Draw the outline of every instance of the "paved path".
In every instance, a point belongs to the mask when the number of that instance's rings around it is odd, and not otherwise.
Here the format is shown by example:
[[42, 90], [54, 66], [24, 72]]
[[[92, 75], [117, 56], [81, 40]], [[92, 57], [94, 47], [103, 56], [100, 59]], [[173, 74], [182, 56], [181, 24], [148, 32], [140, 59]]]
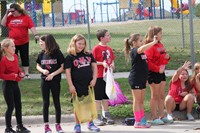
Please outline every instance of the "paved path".
[[[145, 129], [136, 129], [132, 126], [127, 126], [123, 125], [119, 120], [116, 124], [112, 125], [101, 126], [100, 129], [101, 129], [100, 133], [199, 133], [200, 131], [200, 130], [194, 130], [195, 128], [199, 128], [200, 126], [200, 120], [193, 121], [189, 121], [185, 120], [186, 121], [176, 121], [172, 124], [169, 124], [157, 126], [151, 126], [151, 128]], [[41, 119], [41, 116], [35, 116], [37, 117], [30, 116], [32, 117], [29, 116], [25, 117], [24, 118], [24, 122], [26, 127], [30, 130], [31, 130], [31, 133], [40, 133], [44, 132], [44, 126], [45, 125], [41, 124], [41, 121], [38, 121], [38, 125], [37, 123], [25, 123], [27, 119], [35, 121], [34, 120], [35, 118], [39, 120], [38, 118], [40, 117]], [[63, 129], [66, 133], [73, 133], [74, 123], [72, 116], [61, 117], [64, 119], [65, 119], [61, 125]], [[87, 128], [87, 124], [82, 124], [82, 129], [83, 133], [90, 133]], [[51, 133], [56, 133], [55, 129], [55, 125], [52, 123], [51, 122], [50, 126], [53, 132]], [[5, 128], [5, 126], [4, 125], [0, 125], [0, 133], [3, 133]], [[13, 124], [14, 130], [15, 128], [15, 124]], [[50, 120], [54, 121], [53, 119]]]
[[[114, 73], [114, 77], [117, 78], [127, 78], [129, 74], [129, 72], [120, 72], [118, 73]], [[172, 76], [174, 74], [175, 70], [166, 70], [165, 72], [166, 76]], [[31, 78], [34, 79], [39, 79], [40, 78], [40, 74], [30, 74]], [[65, 74], [62, 74], [62, 78], [65, 78]], [[192, 72], [190, 69], [189, 72], [190, 76], [192, 73]]]

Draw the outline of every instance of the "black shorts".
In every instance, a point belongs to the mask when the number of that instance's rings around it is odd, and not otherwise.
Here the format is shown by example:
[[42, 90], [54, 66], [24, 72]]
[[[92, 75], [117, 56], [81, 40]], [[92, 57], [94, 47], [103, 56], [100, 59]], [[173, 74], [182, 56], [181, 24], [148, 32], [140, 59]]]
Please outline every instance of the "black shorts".
[[150, 71], [149, 70], [148, 77], [148, 83], [151, 84], [153, 83], [158, 84], [162, 82], [160, 81], [166, 81], [166, 78], [165, 73], [162, 73], [162, 74]]
[[107, 95], [106, 94], [105, 87], [106, 89], [106, 82], [102, 79], [104, 78], [97, 78], [96, 84], [94, 88], [95, 96], [95, 100], [105, 100], [109, 99]]
[[129, 79], [129, 85], [130, 85], [132, 90], [141, 89], [139, 90], [146, 88], [146, 82], [140, 82], [136, 83], [133, 81]]
[[179, 108], [180, 104], [176, 104], [176, 106], [174, 110], [175, 111], [180, 111], [180, 106]]

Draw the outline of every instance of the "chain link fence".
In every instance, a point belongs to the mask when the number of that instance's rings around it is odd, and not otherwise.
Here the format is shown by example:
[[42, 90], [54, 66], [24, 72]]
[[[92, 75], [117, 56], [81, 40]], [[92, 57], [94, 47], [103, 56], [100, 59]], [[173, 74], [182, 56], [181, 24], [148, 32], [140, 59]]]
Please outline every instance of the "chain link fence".
[[[109, 44], [115, 51], [117, 60], [116, 66], [119, 66], [116, 71], [129, 71], [129, 66], [127, 69], [127, 64], [124, 60], [122, 50], [124, 46], [123, 43], [124, 38], [128, 37], [130, 33], [140, 33], [144, 37], [149, 26], [156, 25], [163, 28], [163, 39], [162, 41], [166, 48], [174, 57], [174, 62], [181, 62], [184, 60], [191, 60], [190, 47], [191, 49], [190, 36], [189, 13], [189, 9], [181, 9], [187, 12], [175, 12], [180, 6], [180, 0], [174, 0], [170, 3], [163, 0], [114, 0], [89, 0], [88, 7], [89, 12], [87, 12], [87, 5], [86, 0], [59, 0], [52, 3], [48, 0], [44, 0], [44, 4], [40, 4], [33, 0], [28, 0], [24, 3], [19, 3], [28, 13], [32, 18], [36, 26], [37, 31], [40, 35], [48, 33], [53, 34], [59, 44], [64, 54], [65, 54], [70, 40], [76, 33], [82, 34], [88, 39], [88, 45], [90, 50], [98, 43], [95, 34], [98, 29], [104, 28], [108, 29], [112, 36], [112, 40]], [[198, 0], [196, 2], [192, 7], [193, 17], [193, 34], [195, 53], [195, 61], [198, 61], [200, 33], [199, 32], [200, 27], [199, 12], [199, 7]], [[33, 68], [30, 70], [34, 71], [35, 67], [34, 60], [40, 49], [39, 45], [35, 44], [32, 34], [30, 32], [30, 53], [33, 60]], [[1, 1], [1, 19], [11, 3]], [[8, 29], [1, 26], [1, 40], [8, 35]], [[173, 62], [170, 69], [175, 69], [179, 66], [173, 66]], [[90, 36], [88, 33], [90, 30]], [[167, 4], [169, 4], [167, 9]], [[183, 56], [179, 55], [183, 54]]]

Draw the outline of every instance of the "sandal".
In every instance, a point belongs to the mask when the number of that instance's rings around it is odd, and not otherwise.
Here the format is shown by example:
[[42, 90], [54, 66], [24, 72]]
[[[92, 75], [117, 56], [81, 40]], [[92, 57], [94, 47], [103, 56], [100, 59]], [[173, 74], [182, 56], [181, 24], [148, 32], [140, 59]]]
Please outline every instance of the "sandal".
[[24, 77], [24, 79], [31, 79], [31, 78], [27, 73]]

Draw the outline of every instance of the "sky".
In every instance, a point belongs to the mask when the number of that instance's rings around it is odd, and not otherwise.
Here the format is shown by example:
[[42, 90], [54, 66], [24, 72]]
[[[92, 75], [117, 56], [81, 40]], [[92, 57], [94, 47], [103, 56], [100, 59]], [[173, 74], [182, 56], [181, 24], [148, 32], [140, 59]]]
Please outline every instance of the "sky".
[[[74, 12], [75, 7], [77, 9], [85, 9], [86, 11], [86, 0], [63, 0], [63, 9], [64, 13], [70, 12]], [[100, 5], [97, 5], [101, 2], [104, 3], [108, 2], [109, 3], [119, 1], [117, 0], [88, 0], [88, 2], [90, 18], [93, 18], [94, 16], [93, 4], [94, 4], [95, 14], [96, 19], [99, 18], [100, 20], [101, 16]], [[116, 8], [116, 4], [114, 4], [110, 5], [112, 4], [108, 5], [109, 18], [111, 18], [116, 17]], [[164, 0], [164, 6], [165, 10], [166, 10], [170, 11], [171, 7], [171, 5], [170, 0]], [[107, 19], [107, 6], [105, 5], [102, 6], [102, 10], [103, 18], [106, 19]], [[183, 3], [187, 3], [189, 1], [187, 0], [182, 0]], [[196, 3], [200, 3], [200, 0], [196, 0]], [[117, 8], [119, 8], [119, 4], [118, 6]]]

